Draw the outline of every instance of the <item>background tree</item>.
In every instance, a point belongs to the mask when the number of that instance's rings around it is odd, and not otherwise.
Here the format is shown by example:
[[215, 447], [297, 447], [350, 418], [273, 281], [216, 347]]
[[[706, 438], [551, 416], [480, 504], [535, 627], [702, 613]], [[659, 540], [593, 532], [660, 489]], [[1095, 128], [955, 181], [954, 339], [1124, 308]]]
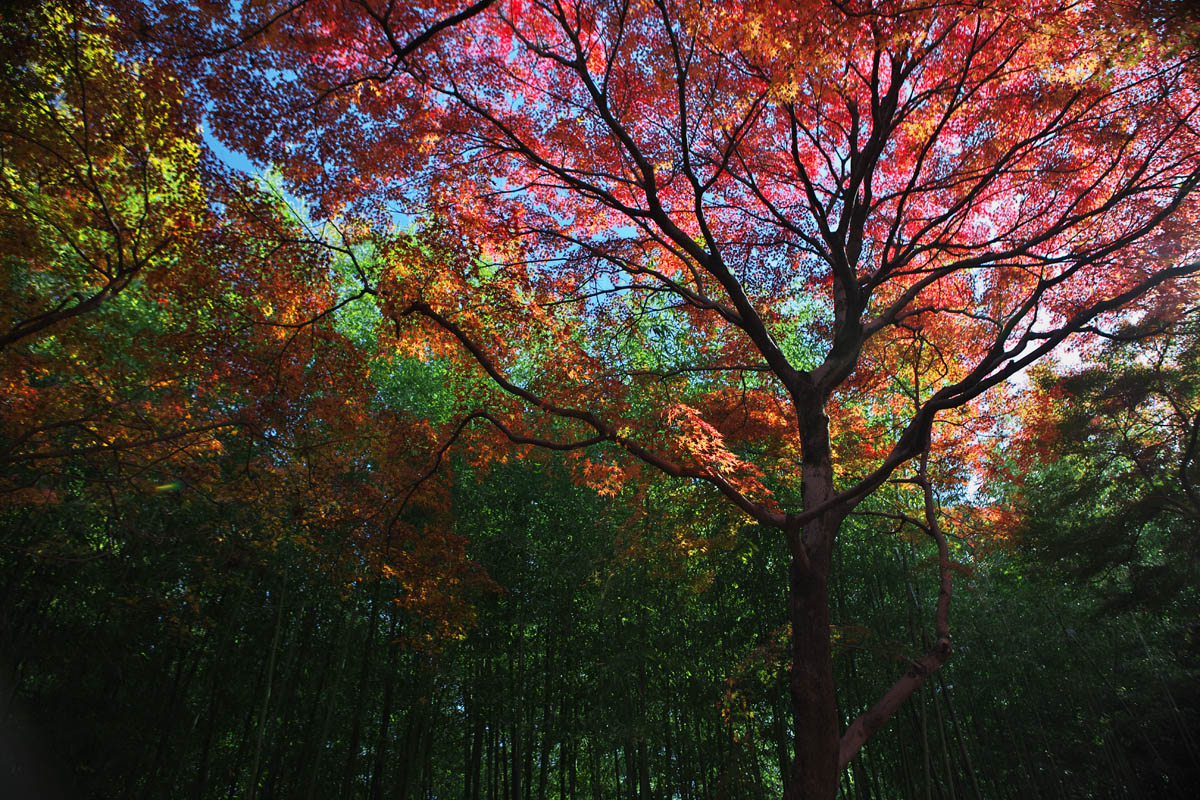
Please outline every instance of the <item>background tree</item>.
[[[1190, 307], [1191, 293], [1184, 293], [1117, 332], [1084, 366], [1072, 371], [1046, 369], [1036, 379], [1044, 401], [1032, 407], [1026, 428], [1043, 434], [1042, 442], [1028, 445], [1046, 464], [1022, 493], [1030, 518], [1029, 544], [1046, 550], [1053, 562], [1074, 563], [1079, 577], [1088, 578], [1104, 575], [1110, 580], [1113, 605], [1154, 605], [1180, 599], [1197, 584], [1191, 548], [1200, 517], [1196, 484], [1200, 412], [1195, 309]], [[1035, 520], [1046, 520], [1053, 514], [1060, 520], [1039, 533]]]

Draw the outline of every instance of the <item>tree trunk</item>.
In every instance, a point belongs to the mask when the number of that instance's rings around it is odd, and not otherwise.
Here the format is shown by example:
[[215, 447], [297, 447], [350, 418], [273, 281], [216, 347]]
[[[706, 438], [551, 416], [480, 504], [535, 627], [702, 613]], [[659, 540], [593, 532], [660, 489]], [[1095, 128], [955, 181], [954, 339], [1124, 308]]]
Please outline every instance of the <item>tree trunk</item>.
[[[162, 725], [151, 766], [147, 774], [142, 793], [144, 798], [154, 796], [154, 792], [172, 734], [180, 714], [178, 710], [184, 703], [188, 690], [202, 658], [202, 651], [198, 648], [193, 648], [190, 652], [181, 647], [182, 651], [176, 661], [173, 679], [164, 706], [166, 710], [162, 717]], [[189, 664], [184, 675], [184, 662]]]
[[389, 732], [391, 721], [395, 684], [397, 648], [394, 644], [398, 632], [399, 615], [393, 613], [388, 639], [386, 666], [382, 677], [384, 684], [383, 706], [380, 714], [373, 761], [371, 772], [369, 797], [373, 800], [379, 800], [383, 797], [384, 775], [386, 771], [390, 739]]
[[249, 800], [254, 800], [258, 790], [263, 748], [271, 697], [285, 607], [286, 576], [278, 592], [276, 615], [268, 657], [264, 689], [255, 732], [255, 742], [252, 763], [249, 772], [249, 786], [246, 794]]
[[[302, 621], [298, 644], [292, 639], [284, 649], [291, 654], [286, 672], [287, 677], [279, 697], [279, 705], [283, 710], [279, 725], [280, 735], [276, 737], [270, 762], [266, 767], [261, 796], [264, 800], [270, 800], [278, 795], [289, 797], [293, 796], [286, 786], [288, 780], [296, 774], [290, 771], [286, 774], [281, 770], [286, 756], [298, 749], [296, 745], [304, 741], [296, 730], [299, 726], [295, 722], [295, 715], [301, 711], [297, 693], [310, 663], [311, 643], [317, 627], [318, 609], [309, 602]], [[311, 732], [311, 727], [305, 727], [304, 732]]]
[[[479, 800], [480, 794], [483, 738], [484, 730], [484, 713], [473, 690], [464, 687], [464, 705], [466, 712], [466, 737], [464, 745], [464, 800]], [[475, 684], [475, 669], [473, 663], [468, 671], [471, 686]]]
[[[796, 548], [806, 548], [798, 541], [794, 547], [789, 579], [789, 608], [792, 630], [792, 674], [790, 684], [794, 721], [794, 756], [791, 778], [785, 791], [785, 800], [832, 800], [837, 796], [840, 729], [833, 675], [828, 597], [829, 547], [817, 547], [804, 558], [795, 553]], [[834, 530], [818, 532], [818, 539], [831, 542]], [[822, 518], [816, 524], [829, 526], [837, 524]]]
[[637, 740], [637, 748], [636, 752], [638, 765], [638, 793], [640, 800], [652, 800], [649, 770], [649, 761], [646, 743], [644, 737], [639, 736]]
[[771, 726], [775, 747], [775, 754], [785, 795], [791, 781], [791, 759], [788, 752], [787, 722], [785, 717], [787, 704], [785, 696], [789, 690], [786, 678], [786, 673], [781, 673], [779, 685], [772, 690], [772, 721]]
[[949, 748], [947, 743], [948, 737], [945, 721], [941, 708], [940, 699], [935, 687], [930, 686], [930, 692], [937, 720], [938, 730], [938, 739], [941, 751], [943, 764], [946, 776], [945, 787], [949, 793], [950, 800], [957, 800], [957, 791], [954, 776], [955, 771], [953, 767]]
[[[834, 684], [830, 632], [829, 581], [834, 541], [847, 509], [833, 507], [803, 525], [789, 525], [785, 530], [790, 556], [788, 609], [792, 635], [792, 668], [790, 682], [794, 735], [792, 773], [784, 794], [785, 800], [835, 800], [839, 785], [840, 723]], [[829, 419], [817, 405], [797, 403], [799, 430], [803, 444], [802, 493], [804, 509], [823, 508], [834, 496], [832, 454], [828, 431]]]
[[970, 781], [976, 800], [983, 800], [983, 796], [973, 763], [963, 735], [956, 710], [953, 704], [950, 692], [942, 677], [938, 675], [938, 682], [941, 689], [941, 695], [949, 712], [951, 722], [956, 741], [962, 758], [964, 770]]
[[[310, 758], [302, 763], [307, 776], [303, 798], [311, 800], [316, 796], [318, 783], [321, 779], [320, 766], [329, 738], [335, 712], [339, 707], [341, 681], [348, 659], [348, 651], [352, 636], [352, 627], [348, 621], [343, 620], [340, 623], [334, 647], [327, 658], [310, 720], [309, 730], [312, 731], [323, 702], [324, 713], [319, 732], [315, 738], [309, 738], [305, 745], [305, 753], [310, 754]], [[337, 650], [340, 656], [337, 667], [330, 670], [333, 650]], [[332, 678], [326, 689], [326, 676]]]
[[493, 716], [493, 722], [489, 724], [487, 732], [487, 766], [488, 800], [497, 800], [498, 794], [498, 779], [496, 767], [497, 759], [496, 730]]
[[588, 747], [590, 754], [592, 781], [591, 779], [592, 796], [593, 800], [600, 800], [602, 794], [601, 790], [600, 765], [600, 756], [596, 741], [595, 735], [591, 735], [588, 740]]
[[357, 779], [356, 772], [362, 731], [368, 697], [374, 647], [379, 616], [379, 600], [382, 584], [381, 579], [375, 579], [370, 604], [370, 612], [362, 652], [357, 690], [357, 698], [352, 717], [352, 726], [341, 783], [340, 793], [342, 797], [350, 797]]

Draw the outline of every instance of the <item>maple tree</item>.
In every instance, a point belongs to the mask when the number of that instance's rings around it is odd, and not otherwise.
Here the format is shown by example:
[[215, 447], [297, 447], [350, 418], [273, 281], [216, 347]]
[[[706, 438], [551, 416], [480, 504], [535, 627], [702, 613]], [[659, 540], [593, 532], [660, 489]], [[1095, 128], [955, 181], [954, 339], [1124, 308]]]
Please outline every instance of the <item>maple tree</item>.
[[[1194, 190], [1200, 179], [1199, 97], [1192, 55], [1156, 41], [1104, 2], [688, 2], [616, 0], [612, 2], [258, 2], [231, 16], [214, 4], [131, 4], [131, 34], [199, 68], [190, 77], [221, 139], [255, 159], [277, 165], [290, 189], [310, 199], [319, 218], [353, 223], [381, 269], [361, 285], [392, 324], [380, 341], [399, 353], [482, 369], [495, 391], [464, 393], [434, 461], [479, 421], [498, 435], [473, 438], [478, 459], [500, 458], [506, 442], [573, 452], [581, 481], [612, 494], [644, 466], [713, 488], [760, 525], [779, 530], [788, 543], [794, 750], [788, 797], [834, 797], [839, 770], [949, 655], [950, 548], [938, 496], [976, 459], [987, 425], [983, 398], [1068, 339], [1095, 329], [1150, 292], [1197, 271]], [[934, 539], [941, 570], [935, 642], [893, 687], [841, 732], [831, 664], [829, 597], [833, 545], [846, 519], [884, 486], [896, 487], [888, 514]], [[397, 217], [417, 220], [417, 240], [396, 234]]]

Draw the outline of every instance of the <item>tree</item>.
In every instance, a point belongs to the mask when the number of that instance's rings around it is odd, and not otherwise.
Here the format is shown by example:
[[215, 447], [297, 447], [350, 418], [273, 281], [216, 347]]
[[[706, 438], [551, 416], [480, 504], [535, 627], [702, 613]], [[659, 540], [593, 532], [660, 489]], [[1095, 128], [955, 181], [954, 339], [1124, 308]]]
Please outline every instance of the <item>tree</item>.
[[102, 23], [90, 15], [76, 15], [67, 6], [47, 4], [30, 8], [13, 7], [0, 25], [6, 55], [0, 65], [8, 89], [0, 103], [0, 222], [8, 233], [2, 250], [5, 304], [0, 309], [0, 348], [8, 348], [79, 316], [92, 313], [139, 278], [164, 267], [186, 241], [188, 229], [195, 227], [203, 198], [195, 173], [199, 150], [183, 119], [179, 85], [168, 68], [146, 63], [136, 70], [121, 62]]
[[[638, 0], [397, 4], [375, 0], [261, 3], [239, 16], [176, 6], [136, 8], [130, 30], [194, 65], [194, 87], [223, 139], [257, 159], [278, 165], [292, 190], [312, 199], [316, 214], [373, 228], [380, 276], [363, 284], [395, 327], [387, 343], [404, 353], [476, 365], [495, 391], [464, 396], [437, 456], [479, 421], [513, 444], [578, 452], [581, 477], [606, 491], [646, 466], [717, 491], [760, 525], [778, 530], [788, 543], [794, 750], [788, 797], [832, 798], [840, 769], [948, 656], [951, 556], [935, 488], [950, 486], [961, 455], [981, 446], [980, 402], [1070, 337], [1094, 330], [1160, 287], [1197, 271], [1194, 191], [1200, 178], [1196, 80], [1191, 56], [1130, 35], [1108, 5], [1061, 2], [743, 2], [724, 4]], [[829, 591], [833, 546], [846, 518], [888, 483], [901, 489], [890, 513], [936, 542], [940, 571], [935, 640], [929, 652], [842, 733], [831, 668]], [[418, 220], [422, 244], [394, 233], [397, 213]]]
[[1100, 578], [1109, 590], [1108, 611], [1142, 607], [1154, 609], [1189, 600], [1190, 588], [1196, 585], [1195, 533], [1200, 524], [1200, 462], [1200, 353], [1193, 286], [1118, 331], [1082, 365], [1072, 370], [1040, 369], [1035, 378], [1042, 402], [1030, 406], [1025, 422], [1031, 463], [1043, 462], [1018, 491], [1018, 502], [1025, 507], [1022, 540], [1049, 563], [1062, 563], [1075, 578]]
[[[426, 535], [419, 517], [403, 517], [388, 505], [391, 484], [414, 484], [426, 465], [405, 455], [407, 446], [431, 450], [429, 400], [419, 416], [387, 395], [370, 375], [375, 357], [374, 331], [351, 318], [365, 296], [345, 280], [368, 269], [343, 237], [340, 248], [268, 180], [239, 175], [203, 154], [202, 139], [173, 64], [138, 51], [108, 7], [53, 0], [19, 6], [0, 19], [1, 68], [12, 84], [0, 101], [0, 290], [0, 503], [10, 513], [2, 545], [24, 557], [72, 560], [112, 556], [141, 536], [145, 507], [203, 501], [215, 509], [252, 503], [261, 547], [342, 531], [346, 539], [330, 572], [390, 572], [410, 589], [400, 603], [443, 633], [458, 629], [468, 616], [458, 590], [477, 576], [464, 560], [461, 539], [442, 528]], [[425, 480], [424, 504], [438, 505], [435, 481]], [[72, 524], [49, 525], [55, 505]], [[397, 382], [402, 368], [375, 370]], [[217, 512], [209, 532], [223, 525]]]

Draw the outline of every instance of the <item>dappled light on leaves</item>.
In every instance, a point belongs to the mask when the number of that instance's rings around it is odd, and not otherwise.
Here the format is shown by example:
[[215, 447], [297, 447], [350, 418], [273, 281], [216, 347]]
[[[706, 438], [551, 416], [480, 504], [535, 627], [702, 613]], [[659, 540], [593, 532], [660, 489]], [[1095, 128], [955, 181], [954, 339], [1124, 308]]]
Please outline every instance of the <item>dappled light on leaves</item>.
[[[4, 71], [14, 87], [0, 102], [0, 220], [12, 234], [0, 248], [1, 497], [14, 516], [104, 507], [96, 528], [23, 534], [22, 552], [67, 558], [140, 547], [138, 515], [195, 519], [195, 538], [214, 543], [204, 579], [311, 553], [303, 578], [275, 575], [275, 643], [284, 624], [285, 588], [320, 577], [368, 609], [362, 675], [379, 659], [413, 658], [418, 708], [456, 691], [433, 683], [438, 658], [465, 641], [486, 609], [523, 608], [524, 597], [473, 560], [473, 523], [490, 532], [501, 511], [464, 504], [474, 482], [533, 468], [614, 533], [615, 563], [580, 570], [577, 583], [624, 598], [631, 574], [677, 579], [680, 602], [723, 593], [727, 570], [751, 566], [777, 579], [776, 603], [745, 612], [762, 641], [731, 680], [722, 719], [736, 745], [752, 739], [751, 706], [779, 702], [771, 731], [785, 797], [830, 800], [860, 751], [951, 658], [951, 589], [976, 582], [975, 564], [1021, 538], [1029, 468], [1080, 442], [1123, 444], [1115, 460], [1146, 476], [1174, 467], [1186, 492], [1135, 498], [1139, 514], [1171, 505], [1194, 517], [1195, 410], [1184, 391], [1188, 347], [1159, 343], [1157, 372], [1105, 348], [1131, 323], [1181, 315], [1183, 288], [1200, 269], [1200, 78], [1192, 51], [1163, 30], [1163, 8], [1058, 0], [917, 1], [447, 0], [273, 0], [233, 3], [35, 3], [4, 24]], [[885, 640], [840, 617], [845, 542], [872, 540], [930, 587], [912, 652], [886, 646], [891, 686], [839, 688], [833, 661]], [[1120, 381], [1027, 371], [1054, 352], [1121, 363]], [[519, 584], [551, 548], [519, 534], [492, 566]], [[514, 486], [523, 525], [544, 532], [553, 504]], [[364, 731], [355, 721], [341, 789], [350, 791]], [[646, 622], [638, 609], [611, 615], [627, 631]], [[647, 733], [630, 728], [624, 755], [643, 749]], [[418, 714], [407, 721], [414, 742], [429, 722]], [[375, 767], [370, 796], [383, 796], [382, 766]], [[635, 779], [644, 800], [651, 792], [646, 769]], [[1094, 401], [1092, 418], [1064, 422]]]

